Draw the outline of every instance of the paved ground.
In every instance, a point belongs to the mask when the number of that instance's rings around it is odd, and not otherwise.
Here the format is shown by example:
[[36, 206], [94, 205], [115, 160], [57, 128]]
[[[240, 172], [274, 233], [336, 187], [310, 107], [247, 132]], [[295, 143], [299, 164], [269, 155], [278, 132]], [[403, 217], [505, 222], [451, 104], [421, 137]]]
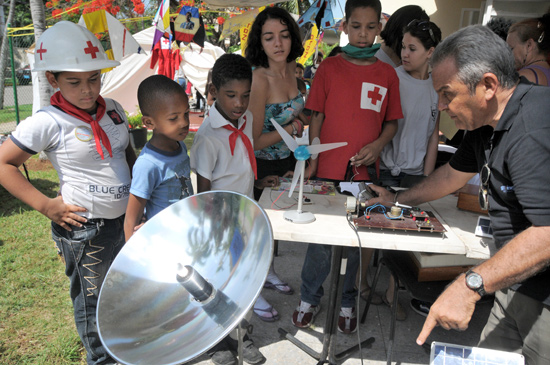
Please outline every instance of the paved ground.
[[[300, 273], [307, 245], [303, 243], [289, 242], [279, 242], [279, 256], [275, 258], [275, 267], [282, 279], [287, 281], [297, 292], [289, 296], [277, 293], [272, 290], [264, 289], [262, 294], [280, 312], [280, 320], [272, 323], [266, 323], [253, 316], [254, 332], [251, 336], [267, 359], [266, 364], [316, 364], [317, 361], [288, 341], [279, 337], [278, 328], [282, 328], [295, 336], [317, 351], [321, 350], [326, 311], [326, 298], [321, 304], [322, 309], [315, 321], [315, 327], [305, 330], [300, 330], [291, 325], [291, 315], [299, 300]], [[406, 292], [400, 291], [400, 301], [409, 315], [404, 322], [397, 322], [393, 355], [393, 361], [402, 364], [429, 364], [429, 353], [414, 342], [426, 318], [411, 310], [409, 304], [411, 297]], [[362, 349], [363, 363], [358, 352], [343, 364], [385, 364], [390, 320], [390, 309], [385, 305], [371, 306], [365, 325], [360, 326], [361, 341], [374, 336], [375, 341], [370, 349]], [[491, 307], [490, 303], [479, 303], [469, 328], [466, 332], [447, 331], [436, 327], [429, 340], [472, 346], [476, 344]], [[358, 342], [358, 336], [338, 334], [337, 352], [344, 350]], [[383, 277], [380, 281], [378, 291], [382, 292], [387, 287], [388, 272], [383, 272]], [[203, 356], [190, 363], [200, 365], [212, 363], [207, 356]]]

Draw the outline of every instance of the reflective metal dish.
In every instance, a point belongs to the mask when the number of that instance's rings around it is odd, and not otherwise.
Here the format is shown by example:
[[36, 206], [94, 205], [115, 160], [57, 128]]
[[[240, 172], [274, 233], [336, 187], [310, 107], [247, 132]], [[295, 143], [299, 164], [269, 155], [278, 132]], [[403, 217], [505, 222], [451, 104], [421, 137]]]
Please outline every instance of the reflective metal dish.
[[[242, 319], [251, 308], [263, 286], [273, 256], [273, 241], [271, 225], [266, 214], [255, 201], [241, 194], [222, 191], [215, 191], [194, 195], [170, 206], [151, 219], [133, 235], [113, 262], [101, 289], [97, 311], [97, 319], [100, 338], [110, 354], [118, 361], [129, 364], [179, 364], [190, 360], [202, 354], [226, 336]], [[195, 300], [178, 280], [177, 275], [187, 264], [213, 286], [211, 298], [201, 301]]]

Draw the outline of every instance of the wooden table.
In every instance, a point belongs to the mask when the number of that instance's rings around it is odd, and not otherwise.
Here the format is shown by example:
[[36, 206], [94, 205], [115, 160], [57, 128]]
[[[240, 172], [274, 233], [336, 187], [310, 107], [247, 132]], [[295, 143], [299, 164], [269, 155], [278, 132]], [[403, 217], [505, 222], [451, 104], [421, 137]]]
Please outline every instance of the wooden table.
[[[432, 211], [448, 232], [441, 234], [425, 232], [410, 232], [360, 228], [357, 235], [349, 225], [345, 208], [346, 196], [338, 193], [334, 196], [311, 194], [305, 194], [312, 202], [303, 206], [303, 210], [314, 213], [316, 221], [306, 224], [295, 224], [283, 218], [284, 211], [297, 209], [296, 193], [289, 199], [288, 192], [282, 193], [266, 188], [259, 201], [260, 206], [266, 211], [272, 224], [274, 239], [287, 241], [333, 245], [333, 250], [328, 309], [323, 341], [323, 351], [319, 353], [310, 348], [282, 329], [278, 329], [282, 335], [321, 363], [335, 364], [343, 361], [359, 349], [359, 344], [338, 354], [334, 353], [338, 317], [336, 309], [340, 307], [341, 298], [340, 294], [345, 274], [341, 269], [347, 260], [347, 247], [359, 247], [359, 239], [362, 247], [381, 249], [465, 255], [468, 257], [482, 259], [490, 256], [487, 243], [474, 235], [478, 214], [460, 210], [456, 207], [457, 197], [450, 195], [430, 203], [420, 205], [422, 209]], [[364, 347], [373, 342], [375, 338], [369, 338], [360, 345]]]

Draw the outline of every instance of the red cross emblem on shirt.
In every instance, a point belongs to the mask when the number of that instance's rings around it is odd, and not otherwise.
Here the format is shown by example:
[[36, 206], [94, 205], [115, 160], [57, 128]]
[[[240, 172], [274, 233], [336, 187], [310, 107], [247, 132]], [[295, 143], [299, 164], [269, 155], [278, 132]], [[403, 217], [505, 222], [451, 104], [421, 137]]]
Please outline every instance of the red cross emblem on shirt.
[[87, 48], [84, 48], [85, 54], [91, 54], [92, 59], [93, 59], [97, 58], [96, 53], [99, 53], [99, 49], [97, 46], [93, 46], [92, 42], [91, 41], [87, 41]]
[[367, 94], [368, 98], [370, 98], [373, 105], [375, 105], [380, 101], [382, 100], [382, 96], [380, 93], [380, 89], [379, 87], [375, 87], [374, 90], [368, 92]]
[[40, 47], [36, 52], [40, 55], [40, 59], [42, 62], [43, 58], [42, 60], [42, 54], [47, 52], [47, 50], [43, 48], [43, 44], [41, 41]]

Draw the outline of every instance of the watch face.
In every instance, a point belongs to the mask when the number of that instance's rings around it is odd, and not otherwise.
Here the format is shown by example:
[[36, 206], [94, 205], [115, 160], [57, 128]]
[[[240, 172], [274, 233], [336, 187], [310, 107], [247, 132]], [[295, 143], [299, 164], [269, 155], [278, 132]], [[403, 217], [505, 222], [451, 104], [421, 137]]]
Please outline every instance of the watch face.
[[466, 280], [469, 287], [473, 289], [477, 289], [481, 287], [483, 283], [480, 275], [476, 273], [471, 273], [467, 276]]

